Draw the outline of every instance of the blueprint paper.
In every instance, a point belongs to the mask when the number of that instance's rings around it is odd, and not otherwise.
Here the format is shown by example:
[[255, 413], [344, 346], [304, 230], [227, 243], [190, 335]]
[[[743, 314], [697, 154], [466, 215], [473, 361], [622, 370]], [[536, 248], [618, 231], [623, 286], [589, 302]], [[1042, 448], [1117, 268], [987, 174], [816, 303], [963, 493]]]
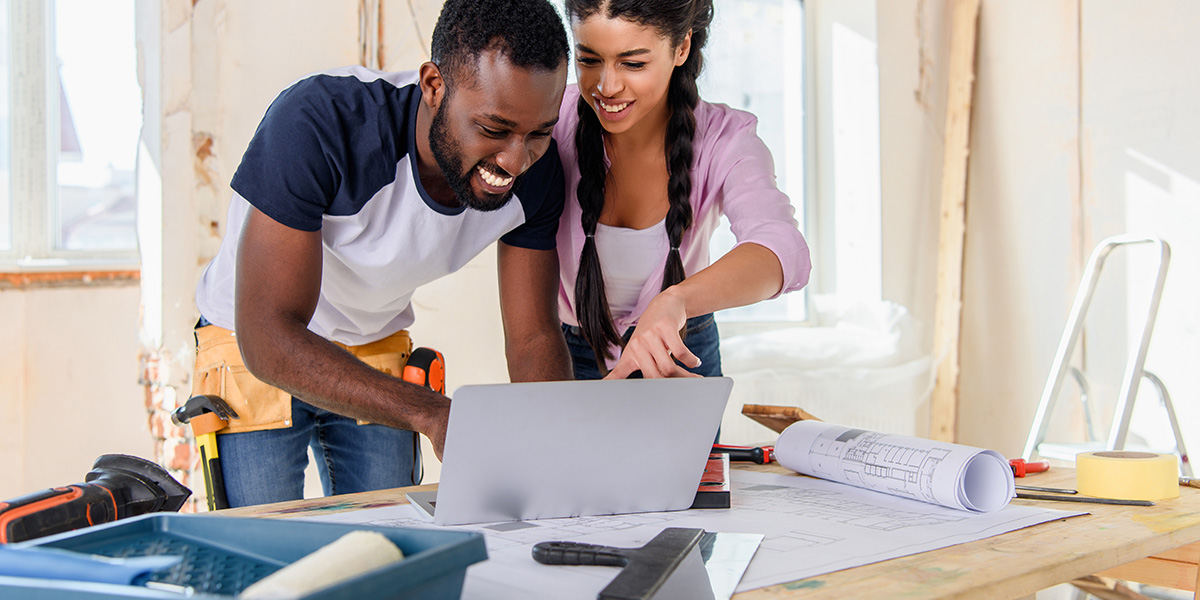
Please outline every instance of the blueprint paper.
[[977, 512], [990, 512], [1005, 507], [1014, 495], [1014, 477], [1008, 461], [996, 451], [902, 435], [887, 434], [811, 420], [795, 422], [783, 431], [774, 449], [780, 465], [802, 474], [953, 508]]
[[[572, 541], [628, 547], [642, 546], [666, 527], [694, 527], [716, 532], [764, 534], [765, 538], [736, 590], [741, 592], [980, 539], [1046, 522], [1085, 513], [1014, 505], [989, 513], [972, 513], [802, 476], [733, 471], [731, 484], [733, 508], [633, 514], [458, 526], [450, 528], [484, 533], [490, 558], [469, 567], [462, 597], [467, 600], [549, 598], [594, 598], [618, 572], [611, 567], [562, 567], [542, 565], [531, 558], [532, 545], [544, 541]], [[314, 516], [305, 519], [383, 526], [437, 528], [407, 504]]]

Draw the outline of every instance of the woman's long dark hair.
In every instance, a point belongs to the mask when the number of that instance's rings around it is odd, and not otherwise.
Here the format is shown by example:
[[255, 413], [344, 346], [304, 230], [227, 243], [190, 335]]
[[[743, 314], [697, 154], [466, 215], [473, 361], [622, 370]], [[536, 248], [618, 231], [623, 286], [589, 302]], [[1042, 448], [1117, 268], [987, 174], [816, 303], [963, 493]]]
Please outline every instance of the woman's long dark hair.
[[[666, 226], [670, 245], [661, 290], [683, 281], [685, 274], [679, 247], [684, 233], [693, 221], [690, 197], [692, 187], [691, 170], [696, 123], [694, 111], [699, 101], [697, 81], [703, 66], [702, 52], [713, 15], [712, 0], [566, 0], [568, 18], [582, 20], [597, 14], [607, 18], [619, 18], [654, 28], [668, 38], [676, 49], [691, 32], [690, 53], [684, 64], [673, 69], [666, 101], [670, 114], [666, 130], [665, 157], [669, 173], [668, 188], [669, 205]], [[594, 237], [604, 204], [606, 171], [601, 123], [583, 94], [577, 105], [579, 120], [575, 133], [580, 179], [576, 193], [582, 210], [582, 225], [586, 238], [581, 254], [575, 290], [576, 314], [583, 335], [594, 351], [599, 369], [604, 373], [606, 359], [611, 358], [610, 345], [623, 346], [623, 340], [613, 321], [607, 299], [602, 271]]]

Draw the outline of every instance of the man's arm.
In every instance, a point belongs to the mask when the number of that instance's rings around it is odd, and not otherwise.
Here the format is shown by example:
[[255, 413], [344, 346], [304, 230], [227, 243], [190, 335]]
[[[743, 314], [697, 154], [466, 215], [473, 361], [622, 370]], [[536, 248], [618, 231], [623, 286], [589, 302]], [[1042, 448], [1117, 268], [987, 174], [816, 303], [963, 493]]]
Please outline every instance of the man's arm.
[[263, 381], [284, 390], [313, 405], [342, 415], [426, 434], [431, 439], [437, 456], [441, 458], [449, 412], [449, 399], [420, 386], [413, 385], [373, 369], [348, 352], [306, 329], [318, 303], [322, 272], [322, 252], [320, 232], [306, 232], [282, 225], [255, 208], [251, 208], [238, 241], [235, 327], [241, 353], [250, 372]]
[[558, 291], [558, 259], [556, 250], [535, 250], [517, 247], [502, 242], [498, 243], [498, 270], [501, 312], [505, 336], [506, 356], [511, 382], [558, 380], [568, 380], [573, 378], [570, 360], [557, 312], [556, 296]]

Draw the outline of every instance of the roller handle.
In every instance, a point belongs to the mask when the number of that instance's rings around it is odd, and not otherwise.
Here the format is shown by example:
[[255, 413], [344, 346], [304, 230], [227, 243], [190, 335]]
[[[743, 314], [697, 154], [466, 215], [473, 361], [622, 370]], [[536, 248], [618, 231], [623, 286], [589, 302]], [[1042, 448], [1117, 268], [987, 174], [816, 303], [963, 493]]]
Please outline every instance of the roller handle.
[[604, 566], [625, 567], [629, 562], [628, 550], [607, 546], [581, 543], [565, 542], [542, 542], [535, 545], [532, 551], [532, 556], [537, 562], [548, 565], [587, 566]]

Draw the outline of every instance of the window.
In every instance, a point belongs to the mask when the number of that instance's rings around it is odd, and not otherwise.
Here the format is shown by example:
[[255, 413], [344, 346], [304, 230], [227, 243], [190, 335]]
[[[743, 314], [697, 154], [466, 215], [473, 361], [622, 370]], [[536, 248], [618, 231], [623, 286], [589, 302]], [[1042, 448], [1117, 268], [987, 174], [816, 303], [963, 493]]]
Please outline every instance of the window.
[[39, 269], [126, 266], [137, 263], [135, 161], [141, 126], [141, 91], [137, 79], [137, 58], [134, 37], [134, 0], [2, 0], [5, 38], [11, 40], [3, 65], [4, 104], [0, 104], [4, 145], [0, 147], [0, 176], [4, 176], [0, 202], [0, 258], [8, 269]]
[[[805, 230], [805, 123], [806, 107], [804, 95], [804, 26], [801, 0], [739, 0], [739, 2], [715, 2], [715, 15], [705, 53], [706, 64], [699, 85], [702, 99], [754, 113], [758, 120], [758, 134], [772, 152], [779, 187], [792, 201], [801, 230]], [[797, 322], [806, 319], [806, 293], [796, 292], [771, 300], [718, 313], [720, 322]], [[729, 251], [736, 242], [725, 217], [714, 235], [710, 252], [714, 260]]]

